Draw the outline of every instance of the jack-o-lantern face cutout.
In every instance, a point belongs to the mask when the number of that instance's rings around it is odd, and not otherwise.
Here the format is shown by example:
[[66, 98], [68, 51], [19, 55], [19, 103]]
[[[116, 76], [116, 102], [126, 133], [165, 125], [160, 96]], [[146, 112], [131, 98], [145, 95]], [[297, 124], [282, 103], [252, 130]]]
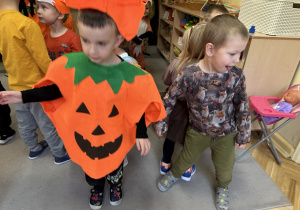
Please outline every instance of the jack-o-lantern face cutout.
[[[109, 154], [112, 154], [118, 150], [122, 142], [123, 137], [122, 135], [117, 138], [116, 138], [114, 142], [109, 142], [104, 144], [104, 146], [95, 147], [91, 145], [90, 141], [83, 138], [83, 136], [75, 131], [75, 139], [78, 145], [83, 152], [85, 152], [88, 157], [95, 160], [96, 158], [101, 159], [109, 156]], [[84, 103], [82, 103], [76, 111], [78, 113], [82, 113], [90, 115], [89, 111]], [[97, 136], [105, 134], [105, 133], [99, 124], [94, 130], [92, 133], [93, 136]], [[110, 118], [119, 115], [119, 113], [115, 105], [113, 108], [109, 116], [108, 117]]]

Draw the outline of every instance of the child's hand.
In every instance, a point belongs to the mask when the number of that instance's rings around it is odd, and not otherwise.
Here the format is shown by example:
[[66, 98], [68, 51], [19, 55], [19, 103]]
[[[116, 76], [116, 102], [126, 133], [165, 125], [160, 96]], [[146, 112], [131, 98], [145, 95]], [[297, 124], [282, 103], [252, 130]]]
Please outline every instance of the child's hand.
[[235, 144], [237, 148], [241, 148], [241, 149], [246, 147], [246, 144], [241, 144], [235, 143]]
[[161, 131], [155, 130], [156, 134], [160, 137], [162, 137], [165, 132], [163, 131]]
[[3, 91], [1, 92], [0, 93], [0, 104], [3, 105], [11, 103], [18, 103], [22, 102], [22, 96], [20, 91]]
[[148, 138], [146, 139], [137, 138], [136, 141], [136, 145], [138, 150], [141, 151], [141, 155], [143, 156], [147, 155], [148, 151], [149, 152], [151, 147], [151, 143]]
[[133, 54], [137, 57], [140, 53], [141, 55], [142, 49], [142, 44], [140, 45], [136, 45], [134, 49]]

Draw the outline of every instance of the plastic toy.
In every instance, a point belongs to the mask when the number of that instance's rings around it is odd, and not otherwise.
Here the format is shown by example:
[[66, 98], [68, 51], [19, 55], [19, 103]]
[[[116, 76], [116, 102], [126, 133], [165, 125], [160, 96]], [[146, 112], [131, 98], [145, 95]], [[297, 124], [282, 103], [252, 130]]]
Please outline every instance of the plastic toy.
[[186, 29], [193, 26], [194, 25], [195, 25], [199, 22], [199, 18], [191, 16], [191, 19], [185, 24], [184, 28]]
[[185, 18], [181, 20], [180, 25], [182, 27], [184, 27], [187, 22], [189, 21], [191, 16], [187, 14], [185, 14]]
[[[271, 105], [274, 109], [280, 112], [287, 113], [291, 112], [291, 111], [296, 104], [300, 103], [300, 90], [289, 90], [284, 96], [282, 100], [276, 103]], [[280, 119], [280, 117], [264, 117], [265, 122], [268, 124]]]

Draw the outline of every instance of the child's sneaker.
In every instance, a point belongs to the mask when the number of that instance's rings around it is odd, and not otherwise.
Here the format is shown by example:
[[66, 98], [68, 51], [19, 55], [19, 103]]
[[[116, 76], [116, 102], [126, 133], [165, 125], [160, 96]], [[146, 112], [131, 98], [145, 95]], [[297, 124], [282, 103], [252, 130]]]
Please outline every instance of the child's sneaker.
[[0, 135], [0, 144], [5, 144], [11, 139], [15, 136], [16, 133], [13, 129], [9, 128], [5, 133], [1, 134]]
[[168, 190], [178, 179], [173, 176], [171, 171], [170, 171], [165, 175], [164, 175], [162, 179], [158, 182], [158, 186], [159, 190], [163, 192]]
[[54, 156], [54, 163], [57, 165], [59, 165], [70, 161], [70, 158], [68, 154], [62, 157], [58, 157]]
[[35, 159], [48, 147], [48, 143], [44, 140], [38, 143], [41, 147], [41, 149], [37, 151], [30, 151], [29, 154], [29, 159]]
[[110, 189], [110, 204], [114, 206], [119, 205], [121, 203], [122, 197], [122, 186], [123, 185], [119, 184], [115, 186], [111, 186]]
[[97, 190], [93, 188], [92, 190], [91, 188], [91, 195], [89, 204], [91, 208], [91, 209], [96, 210], [101, 209], [103, 200], [103, 193], [101, 193]]
[[186, 181], [190, 181], [192, 176], [193, 176], [196, 170], [195, 165], [191, 165], [193, 166], [189, 168], [181, 177], [181, 179]]
[[167, 164], [168, 163], [163, 162], [163, 157], [160, 162], [160, 174], [165, 175], [171, 168], [171, 163]]
[[224, 189], [218, 187], [216, 193], [216, 208], [219, 210], [228, 210], [229, 208], [229, 196], [228, 187]]

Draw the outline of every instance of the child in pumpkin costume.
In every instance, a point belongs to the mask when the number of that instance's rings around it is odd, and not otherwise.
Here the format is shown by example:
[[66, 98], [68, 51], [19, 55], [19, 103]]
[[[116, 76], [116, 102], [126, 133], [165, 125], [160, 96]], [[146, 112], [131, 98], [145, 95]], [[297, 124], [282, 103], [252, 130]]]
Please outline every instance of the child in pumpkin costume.
[[[46, 77], [37, 84], [35, 89], [21, 93], [8, 91], [0, 93], [0, 103], [34, 100], [40, 101], [51, 100], [53, 101], [41, 102], [46, 112], [55, 125], [64, 142], [71, 159], [82, 167], [86, 175], [87, 182], [94, 187], [91, 191], [90, 204], [91, 209], [100, 209], [102, 205], [103, 194], [105, 179], [110, 183], [110, 203], [117, 206], [122, 200], [122, 189], [123, 159], [135, 143], [143, 156], [149, 152], [151, 146], [145, 129], [150, 123], [164, 118], [166, 114], [158, 91], [151, 74], [124, 61], [113, 52], [120, 44], [124, 37], [129, 41], [136, 34], [139, 22], [144, 12], [144, 4], [140, 1], [128, 0], [125, 5], [123, 0], [111, 0], [103, 1], [71, 0], [65, 2], [71, 7], [79, 9], [78, 26], [84, 53], [71, 53], [60, 57], [50, 64]], [[131, 24], [127, 24], [130, 19]]]
[[[31, 89], [33, 85], [43, 78], [51, 61], [49, 58], [41, 31], [37, 24], [32, 20], [26, 17], [19, 12], [18, 4], [18, 0], [0, 0], [0, 51], [3, 56], [3, 63], [5, 68], [8, 73], [8, 78], [9, 88], [17, 91], [21, 91]], [[25, 144], [30, 148], [29, 157], [31, 159], [35, 159], [49, 146], [52, 152], [55, 157], [54, 160], [56, 164], [61, 164], [70, 160], [69, 156], [67, 154], [62, 141], [58, 135], [54, 126], [49, 118], [44, 112], [40, 103], [33, 103], [23, 104], [19, 103], [15, 105], [18, 122], [18, 127], [19, 133]], [[38, 125], [46, 140], [38, 143], [37, 135], [35, 131]]]
[[63, 25], [63, 24], [67, 19], [70, 12], [70, 8], [66, 6], [64, 0], [37, 0], [37, 4], [38, 8], [37, 14], [40, 22], [49, 26], [51, 30], [44, 35], [46, 46], [51, 60], [54, 60], [62, 55], [66, 53], [75, 52], [81, 52], [82, 50], [80, 39], [78, 35], [74, 32]]

